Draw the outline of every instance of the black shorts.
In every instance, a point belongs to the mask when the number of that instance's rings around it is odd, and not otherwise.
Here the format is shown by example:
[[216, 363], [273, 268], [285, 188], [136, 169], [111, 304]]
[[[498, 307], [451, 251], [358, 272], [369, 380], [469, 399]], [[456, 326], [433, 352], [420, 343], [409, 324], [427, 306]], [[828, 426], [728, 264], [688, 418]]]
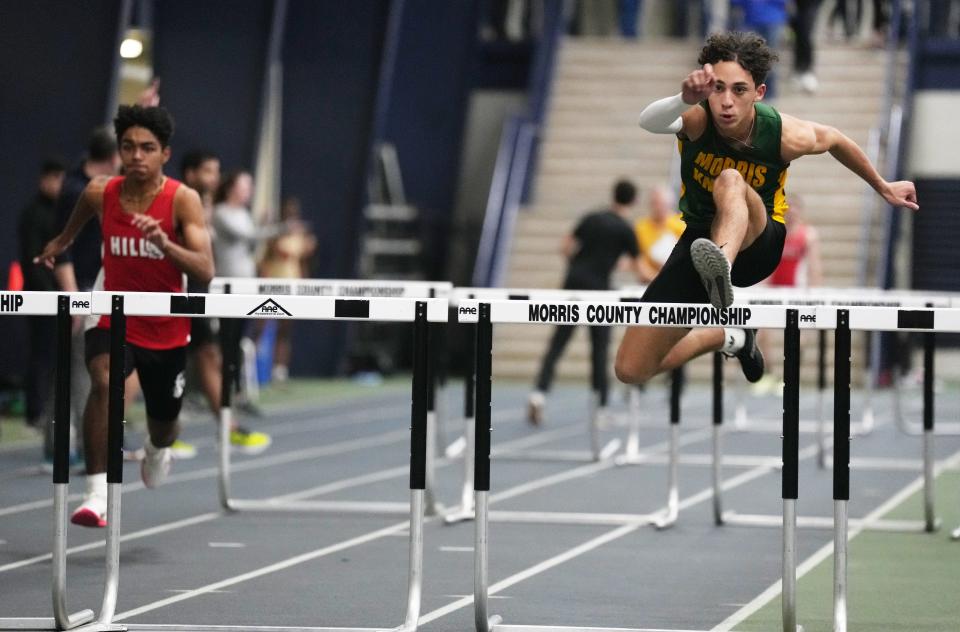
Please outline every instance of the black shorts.
[[[708, 295], [701, 279], [693, 265], [690, 253], [690, 246], [697, 238], [710, 238], [710, 229], [687, 227], [663, 267], [644, 293], [641, 301], [657, 303], [709, 303]], [[784, 224], [768, 218], [765, 229], [750, 246], [738, 254], [731, 271], [731, 279], [734, 286], [747, 287], [757, 284], [773, 273], [780, 261], [784, 245], [786, 230]]]
[[[186, 346], [163, 350], [146, 349], [128, 342], [126, 346], [124, 376], [129, 377], [136, 369], [145, 401], [147, 416], [154, 421], [167, 422], [176, 420], [179, 416], [185, 384]], [[85, 331], [85, 357], [88, 365], [95, 356], [110, 352], [110, 330], [95, 328]]]
[[195, 317], [191, 319], [191, 326], [190, 341], [188, 346], [192, 351], [207, 344], [212, 344], [216, 342], [216, 338], [211, 326], [211, 319], [204, 317]]

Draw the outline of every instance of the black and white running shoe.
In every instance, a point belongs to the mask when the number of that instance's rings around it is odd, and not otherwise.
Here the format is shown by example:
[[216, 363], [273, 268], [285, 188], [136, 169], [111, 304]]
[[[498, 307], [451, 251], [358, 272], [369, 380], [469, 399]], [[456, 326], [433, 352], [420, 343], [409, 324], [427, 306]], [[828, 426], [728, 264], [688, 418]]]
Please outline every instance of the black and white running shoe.
[[765, 368], [764, 358], [756, 341], [757, 329], [744, 329], [745, 340], [742, 348], [733, 354], [740, 362], [743, 373], [749, 383], [754, 383], [760, 381], [764, 374]]
[[733, 288], [731, 280], [730, 263], [717, 245], [709, 239], [703, 238], [698, 238], [691, 244], [690, 251], [692, 262], [699, 275], [706, 289], [710, 302], [714, 307], [722, 309], [730, 306], [733, 301]]

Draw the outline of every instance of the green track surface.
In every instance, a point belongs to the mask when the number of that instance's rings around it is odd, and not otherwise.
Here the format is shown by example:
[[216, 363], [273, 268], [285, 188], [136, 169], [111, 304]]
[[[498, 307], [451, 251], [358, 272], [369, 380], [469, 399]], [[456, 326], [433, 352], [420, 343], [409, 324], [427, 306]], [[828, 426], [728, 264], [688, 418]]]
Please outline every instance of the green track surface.
[[[950, 532], [960, 524], [960, 471], [946, 471], [938, 477], [936, 487], [936, 509], [944, 524], [939, 532], [910, 534], [902, 533], [862, 532], [851, 541], [848, 550], [848, 629], [852, 632], [960, 632], [960, 542], [950, 541]], [[833, 559], [832, 554], [799, 580], [797, 591], [798, 622], [808, 632], [832, 632]], [[778, 597], [734, 629], [744, 632], [782, 630], [781, 601]], [[883, 517], [889, 519], [922, 519], [922, 493], [918, 491]]]

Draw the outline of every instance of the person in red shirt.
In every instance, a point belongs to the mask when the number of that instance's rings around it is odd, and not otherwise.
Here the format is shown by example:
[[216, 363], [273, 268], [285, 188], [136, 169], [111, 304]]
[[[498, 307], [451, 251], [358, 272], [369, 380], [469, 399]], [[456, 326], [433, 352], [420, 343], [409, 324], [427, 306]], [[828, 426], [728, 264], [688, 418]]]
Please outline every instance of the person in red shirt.
[[[48, 243], [35, 261], [52, 268], [55, 257], [67, 249], [81, 228], [94, 216], [101, 222], [103, 241], [103, 266], [97, 283], [105, 290], [148, 292], [185, 292], [185, 274], [202, 284], [210, 281], [214, 273], [210, 239], [200, 198], [194, 190], [163, 174], [163, 168], [172, 153], [169, 144], [174, 122], [165, 108], [121, 105], [114, 121], [124, 176], [94, 178], [85, 189], [61, 233]], [[190, 319], [174, 317], [128, 317], [125, 375], [138, 371], [149, 423], [140, 475], [149, 489], [160, 485], [169, 473], [172, 445], [179, 432], [178, 418], [182, 401], [186, 347], [189, 340]], [[109, 317], [102, 315], [86, 333], [86, 361], [91, 380], [91, 390], [84, 413], [84, 432], [87, 481], [85, 499], [70, 519], [75, 524], [92, 527], [106, 527], [107, 410], [109, 365]]]
[[[789, 211], [786, 215], [786, 236], [781, 261], [765, 283], [772, 287], [792, 287], [803, 288], [822, 285], [822, 267], [819, 236], [817, 230], [806, 222], [803, 201], [799, 195], [793, 194], [788, 197]], [[754, 394], [760, 395], [770, 392], [779, 392], [783, 379], [768, 372], [753, 388]], [[770, 346], [772, 332], [765, 330], [758, 330], [757, 341], [765, 357], [771, 357], [772, 350]]]

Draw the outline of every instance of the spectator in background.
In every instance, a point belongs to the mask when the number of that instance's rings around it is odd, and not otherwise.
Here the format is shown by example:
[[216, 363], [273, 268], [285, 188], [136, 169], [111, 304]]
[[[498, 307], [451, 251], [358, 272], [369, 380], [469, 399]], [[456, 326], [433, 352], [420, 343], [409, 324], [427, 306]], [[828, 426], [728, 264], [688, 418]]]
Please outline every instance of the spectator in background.
[[[50, 240], [58, 234], [59, 225], [56, 213], [56, 202], [59, 197], [64, 178], [64, 165], [57, 159], [46, 159], [41, 166], [38, 190], [32, 201], [20, 211], [18, 224], [19, 246], [19, 260], [24, 280], [24, 291], [57, 291], [56, 280], [51, 270], [33, 265], [33, 257]], [[27, 316], [29, 348], [24, 385], [26, 409], [26, 423], [33, 428], [44, 429], [44, 421], [52, 412], [48, 405], [52, 391], [52, 380], [55, 363], [56, 329], [56, 316]]]
[[813, 94], [819, 87], [818, 81], [813, 71], [814, 65], [814, 45], [812, 32], [821, 0], [795, 0], [795, 8], [792, 23], [794, 34], [793, 80], [796, 87], [809, 94]]
[[663, 186], [658, 186], [651, 191], [649, 202], [649, 214], [635, 222], [635, 231], [637, 238], [640, 256], [639, 270], [641, 282], [645, 284], [650, 282], [657, 274], [669, 256], [685, 228], [685, 224], [677, 211], [674, 197], [671, 191]]
[[[730, 5], [735, 15], [734, 22], [736, 30], [751, 31], [757, 33], [766, 40], [767, 46], [775, 50], [780, 48], [782, 34], [787, 21], [787, 13], [786, 0], [731, 0]], [[767, 75], [765, 82], [767, 86], [765, 96], [768, 101], [774, 99], [777, 94], [776, 72], [772, 69]]]
[[[565, 237], [561, 250], [569, 264], [563, 288], [578, 290], [609, 290], [610, 275], [623, 254], [632, 258], [633, 269], [638, 279], [642, 278], [637, 240], [627, 220], [634, 207], [637, 190], [632, 181], [620, 180], [614, 185], [611, 208], [589, 213], [580, 220], [573, 232]], [[554, 333], [542, 362], [535, 389], [528, 397], [528, 421], [533, 425], [540, 425], [543, 420], [547, 394], [551, 385], [555, 367], [575, 330], [574, 325], [558, 325]], [[609, 327], [587, 327], [591, 340], [592, 387], [599, 407], [606, 407], [608, 392], [608, 365], [607, 358], [610, 334]]]
[[[290, 231], [269, 241], [261, 267], [263, 277], [295, 279], [308, 277], [309, 261], [316, 249], [316, 238], [301, 219], [301, 208], [299, 199], [295, 197], [287, 197], [281, 207], [281, 219]], [[276, 340], [274, 346], [272, 377], [276, 382], [285, 382], [288, 378], [291, 353], [291, 333], [293, 320], [278, 320], [277, 325]]]
[[[786, 236], [782, 256], [779, 264], [767, 281], [770, 287], [788, 287], [801, 288], [816, 287], [822, 285], [822, 265], [819, 235], [815, 228], [806, 222], [803, 199], [794, 193], [788, 197], [788, 211], [785, 216]], [[768, 372], [753, 388], [755, 395], [779, 390], [783, 379]], [[771, 332], [764, 330], [758, 330], [757, 341], [765, 357], [771, 357], [770, 339]]]
[[[201, 388], [215, 419], [218, 418], [221, 402], [221, 374], [222, 360], [217, 341], [208, 318], [192, 318], [191, 323], [191, 339], [188, 345], [188, 358], [195, 362]], [[216, 245], [216, 233], [212, 227], [214, 198], [220, 184], [220, 159], [215, 153], [205, 150], [193, 150], [185, 154], [181, 164], [182, 181], [200, 194], [206, 223]], [[230, 434], [230, 445], [246, 454], [257, 454], [268, 448], [272, 441], [269, 435], [244, 428], [234, 422]], [[177, 455], [182, 459], [196, 454], [195, 448], [186, 442], [178, 441]], [[188, 292], [205, 293], [209, 291], [209, 284], [201, 283], [188, 279]]]
[[[249, 205], [253, 196], [253, 178], [247, 170], [234, 170], [223, 178], [215, 194], [212, 221], [214, 235], [213, 244], [215, 267], [218, 276], [227, 277], [254, 278], [257, 272], [254, 250], [261, 243], [282, 233], [280, 225], [258, 227], [254, 222]], [[244, 336], [243, 328], [238, 327], [231, 338], [222, 343], [240, 352], [243, 346], [251, 348], [252, 344], [242, 344]], [[236, 407], [258, 417], [261, 413], [249, 400], [248, 393], [242, 392]]]

